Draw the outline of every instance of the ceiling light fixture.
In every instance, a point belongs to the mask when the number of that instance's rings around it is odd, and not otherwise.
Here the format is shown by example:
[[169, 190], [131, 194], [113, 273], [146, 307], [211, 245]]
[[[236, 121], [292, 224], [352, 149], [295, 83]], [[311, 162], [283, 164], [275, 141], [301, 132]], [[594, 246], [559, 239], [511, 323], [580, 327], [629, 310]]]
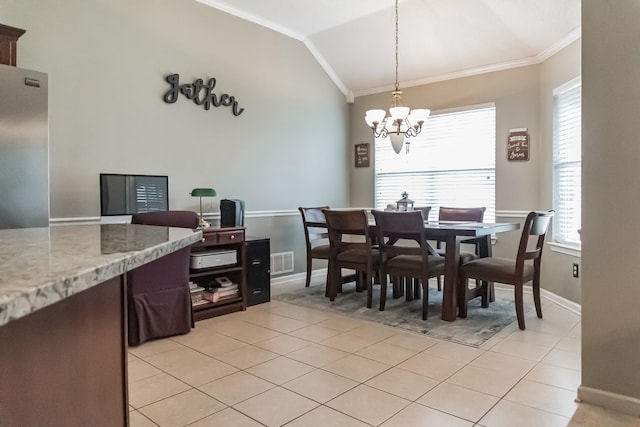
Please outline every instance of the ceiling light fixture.
[[[390, 116], [386, 118], [386, 111], [381, 109], [367, 110], [365, 118], [366, 123], [370, 126], [373, 131], [375, 138], [385, 138], [389, 136], [394, 151], [399, 154], [406, 138], [414, 137], [421, 132], [423, 123], [426, 121], [430, 113], [430, 109], [415, 109], [410, 111], [410, 107], [403, 107], [401, 97], [402, 93], [399, 89], [398, 76], [398, 0], [396, 0], [395, 5], [395, 89], [392, 93], [392, 101], [390, 109], [389, 107]], [[409, 153], [409, 141], [407, 141], [406, 148], [406, 152]]]

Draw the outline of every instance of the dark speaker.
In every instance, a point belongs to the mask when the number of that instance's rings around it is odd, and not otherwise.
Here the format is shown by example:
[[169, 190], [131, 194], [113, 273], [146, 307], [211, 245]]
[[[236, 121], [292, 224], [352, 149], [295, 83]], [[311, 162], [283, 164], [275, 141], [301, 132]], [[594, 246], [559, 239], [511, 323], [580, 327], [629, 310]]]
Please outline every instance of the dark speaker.
[[251, 306], [270, 301], [270, 240], [267, 238], [254, 238], [246, 237], [247, 295], [247, 306]]
[[240, 227], [244, 226], [244, 201], [236, 199], [222, 199], [220, 202], [220, 227]]

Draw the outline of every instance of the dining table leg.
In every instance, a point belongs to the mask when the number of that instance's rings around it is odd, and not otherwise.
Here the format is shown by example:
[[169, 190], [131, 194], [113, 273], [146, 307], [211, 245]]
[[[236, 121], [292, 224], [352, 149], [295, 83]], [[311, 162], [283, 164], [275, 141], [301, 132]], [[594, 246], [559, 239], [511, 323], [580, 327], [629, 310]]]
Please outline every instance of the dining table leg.
[[[479, 250], [478, 253], [479, 257], [492, 257], [492, 252], [491, 235], [487, 235], [478, 239]], [[488, 282], [487, 284], [488, 290], [489, 302], [495, 302], [495, 291], [493, 282]]]
[[460, 243], [463, 239], [461, 236], [449, 235], [446, 240], [445, 255], [445, 268], [442, 303], [442, 309], [441, 319], [447, 321], [454, 321], [457, 317], [457, 281], [460, 252]]

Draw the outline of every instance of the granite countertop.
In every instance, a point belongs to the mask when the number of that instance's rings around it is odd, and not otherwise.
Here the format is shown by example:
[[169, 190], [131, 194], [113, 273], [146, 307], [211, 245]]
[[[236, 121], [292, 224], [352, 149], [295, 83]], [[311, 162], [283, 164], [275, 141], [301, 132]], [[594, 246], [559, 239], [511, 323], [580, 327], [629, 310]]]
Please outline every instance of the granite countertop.
[[0, 230], [0, 326], [110, 279], [151, 261], [201, 240], [202, 232], [189, 229], [127, 224], [96, 224]]

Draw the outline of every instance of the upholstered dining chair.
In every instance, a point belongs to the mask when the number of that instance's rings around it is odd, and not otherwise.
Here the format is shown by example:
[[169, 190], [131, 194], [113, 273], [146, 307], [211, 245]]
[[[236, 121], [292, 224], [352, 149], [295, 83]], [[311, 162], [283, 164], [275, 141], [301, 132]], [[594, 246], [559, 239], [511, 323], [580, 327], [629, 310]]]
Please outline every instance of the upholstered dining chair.
[[[519, 328], [525, 331], [525, 326], [523, 302], [523, 285], [532, 281], [533, 295], [537, 318], [542, 318], [540, 295], [540, 271], [543, 245], [548, 227], [554, 214], [553, 210], [545, 212], [530, 212], [525, 220], [517, 252], [515, 259], [492, 257], [479, 258], [460, 265], [458, 289], [458, 297], [459, 317], [467, 318], [467, 305], [469, 300], [478, 296], [482, 297], [482, 307], [486, 308], [489, 304], [488, 283], [493, 282], [508, 284], [514, 286], [516, 312]], [[468, 278], [474, 278], [482, 281], [480, 292], [474, 292], [466, 285]], [[534, 239], [535, 245], [529, 242]]]
[[[193, 325], [189, 280], [190, 247], [186, 247], [127, 272], [128, 328], [128, 340], [130, 345], [138, 345], [151, 339], [189, 333]], [[158, 211], [154, 212], [134, 214], [131, 220], [132, 224], [176, 227], [196, 229], [200, 220], [194, 211]]]
[[436, 255], [430, 255], [430, 251], [426, 236], [423, 211], [391, 212], [373, 210], [373, 214], [376, 224], [377, 240], [379, 244], [381, 260], [380, 265], [380, 310], [383, 311], [385, 307], [387, 284], [387, 276], [401, 276], [405, 278], [415, 278], [422, 287], [422, 314], [423, 320], [427, 320], [428, 296], [428, 282], [430, 278], [444, 274], [445, 262], [443, 257]]
[[373, 247], [367, 212], [363, 210], [330, 210], [324, 210], [329, 235], [330, 253], [328, 267], [327, 294], [332, 302], [334, 301], [340, 285], [341, 269], [351, 269], [357, 271], [356, 289], [360, 291], [367, 289], [367, 307], [372, 308], [372, 297], [373, 279], [379, 267], [379, 250]]
[[[438, 220], [441, 221], [457, 221], [478, 222], [482, 224], [486, 207], [459, 208], [453, 207], [439, 207]], [[460, 265], [471, 260], [478, 258], [478, 250], [477, 239], [473, 239], [464, 243], [475, 243], [476, 247], [474, 252], [462, 251], [460, 253]], [[436, 241], [436, 250], [440, 256], [445, 256], [445, 250], [442, 246], [442, 241]], [[440, 292], [442, 286], [440, 275], [437, 279], [437, 287]]]

